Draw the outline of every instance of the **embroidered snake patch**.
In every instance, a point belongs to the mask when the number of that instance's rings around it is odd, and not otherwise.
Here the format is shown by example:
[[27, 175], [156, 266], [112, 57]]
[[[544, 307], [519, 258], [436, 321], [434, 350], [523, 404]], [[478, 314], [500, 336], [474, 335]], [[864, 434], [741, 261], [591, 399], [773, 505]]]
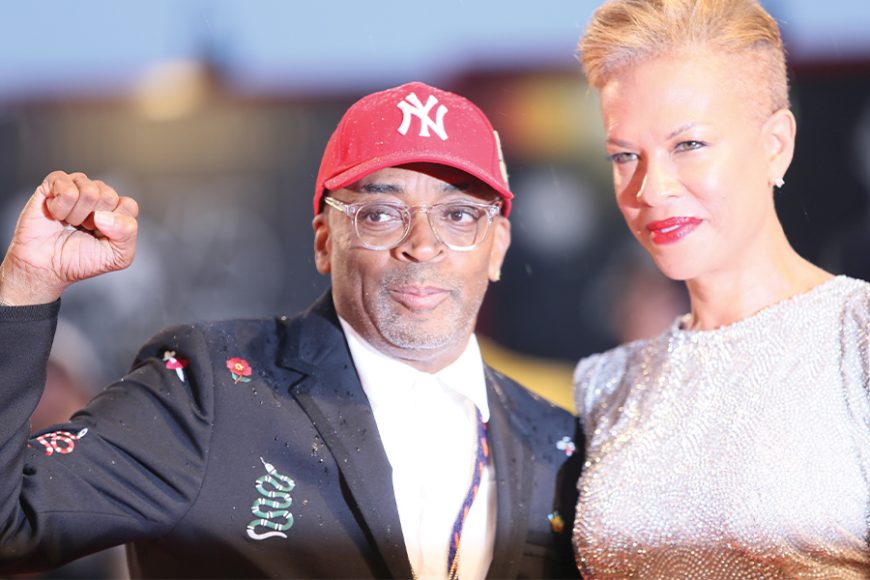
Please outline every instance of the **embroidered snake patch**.
[[[277, 472], [274, 466], [266, 461], [261, 457], [260, 459], [268, 473], [256, 479], [256, 489], [263, 497], [256, 498], [251, 505], [251, 511], [258, 518], [251, 521], [247, 527], [247, 535], [254, 540], [262, 540], [272, 537], [288, 538], [284, 532], [293, 526], [294, 520], [292, 513], [288, 509], [292, 503], [290, 493], [295, 487], [295, 482], [290, 478]], [[272, 531], [256, 532], [258, 527]], [[262, 507], [270, 509], [263, 512]]]
[[76, 441], [87, 435], [88, 429], [84, 428], [75, 434], [65, 431], [57, 431], [40, 435], [36, 439], [45, 449], [45, 455], [51, 456], [53, 453], [64, 454], [68, 454], [73, 452], [76, 445]]

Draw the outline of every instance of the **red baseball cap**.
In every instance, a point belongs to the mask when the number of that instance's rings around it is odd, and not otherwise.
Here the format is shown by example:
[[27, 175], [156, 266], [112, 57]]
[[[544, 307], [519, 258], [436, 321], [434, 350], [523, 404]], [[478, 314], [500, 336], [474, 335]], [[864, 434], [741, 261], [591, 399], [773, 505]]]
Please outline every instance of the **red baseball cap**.
[[498, 134], [480, 109], [464, 97], [418, 82], [412, 82], [363, 97], [347, 110], [327, 143], [318, 174], [313, 203], [315, 215], [320, 212], [321, 200], [325, 190], [338, 190], [380, 169], [421, 162], [441, 164], [461, 170], [489, 185], [504, 199], [502, 214], [508, 216], [513, 195], [509, 188], [506, 168], [503, 159]]

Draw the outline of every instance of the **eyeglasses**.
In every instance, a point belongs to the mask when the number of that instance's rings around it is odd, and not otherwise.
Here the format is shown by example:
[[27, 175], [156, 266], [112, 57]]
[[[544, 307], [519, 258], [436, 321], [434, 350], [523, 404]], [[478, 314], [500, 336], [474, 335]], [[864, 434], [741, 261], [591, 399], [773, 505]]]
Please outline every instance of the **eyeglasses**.
[[450, 201], [428, 206], [408, 206], [402, 203], [377, 201], [348, 204], [330, 197], [324, 197], [326, 204], [344, 213], [352, 222], [355, 231], [359, 239], [366, 248], [374, 250], [390, 250], [400, 245], [410, 233], [413, 212], [427, 213], [428, 221], [437, 240], [453, 251], [470, 251], [485, 240], [494, 217], [500, 212], [501, 200], [488, 204], [470, 201]]

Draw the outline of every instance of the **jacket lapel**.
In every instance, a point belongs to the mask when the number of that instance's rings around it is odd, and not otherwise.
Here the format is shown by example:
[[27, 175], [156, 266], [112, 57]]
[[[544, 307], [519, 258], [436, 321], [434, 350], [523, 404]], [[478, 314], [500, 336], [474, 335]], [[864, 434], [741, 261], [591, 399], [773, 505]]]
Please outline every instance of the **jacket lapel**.
[[309, 417], [336, 461], [350, 494], [352, 506], [372, 544], [377, 547], [385, 567], [384, 573], [397, 578], [411, 578], [411, 572], [392, 485], [392, 470], [381, 441], [371, 408], [357, 375], [332, 303], [331, 294], [327, 293], [302, 317], [293, 321], [293, 327], [287, 329], [280, 365], [298, 372], [301, 379], [290, 387], [291, 393]]
[[528, 500], [530, 493], [532, 463], [530, 455], [531, 451], [524, 446], [523, 430], [512, 418], [511, 403], [503, 393], [497, 379], [487, 366], [486, 377], [490, 418], [488, 428], [489, 441], [492, 448], [496, 479], [497, 499], [496, 526], [493, 561], [487, 576], [491, 578], [515, 578], [518, 574], [528, 529]]

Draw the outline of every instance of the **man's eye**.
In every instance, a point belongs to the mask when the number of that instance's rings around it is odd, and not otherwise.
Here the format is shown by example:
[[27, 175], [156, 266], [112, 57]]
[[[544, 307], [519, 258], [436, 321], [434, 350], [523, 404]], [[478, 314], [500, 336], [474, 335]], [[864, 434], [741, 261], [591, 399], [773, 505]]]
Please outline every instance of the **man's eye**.
[[463, 206], [452, 206], [444, 208], [442, 215], [442, 220], [446, 221], [453, 224], [469, 224], [477, 222], [481, 216], [481, 210], [473, 206]]
[[401, 222], [401, 214], [397, 209], [387, 206], [375, 206], [361, 209], [359, 213], [358, 219], [368, 224], [387, 224], [397, 220]]
[[632, 162], [637, 160], [637, 154], [628, 152], [620, 152], [609, 155], [609, 158], [612, 163], [621, 164]]

